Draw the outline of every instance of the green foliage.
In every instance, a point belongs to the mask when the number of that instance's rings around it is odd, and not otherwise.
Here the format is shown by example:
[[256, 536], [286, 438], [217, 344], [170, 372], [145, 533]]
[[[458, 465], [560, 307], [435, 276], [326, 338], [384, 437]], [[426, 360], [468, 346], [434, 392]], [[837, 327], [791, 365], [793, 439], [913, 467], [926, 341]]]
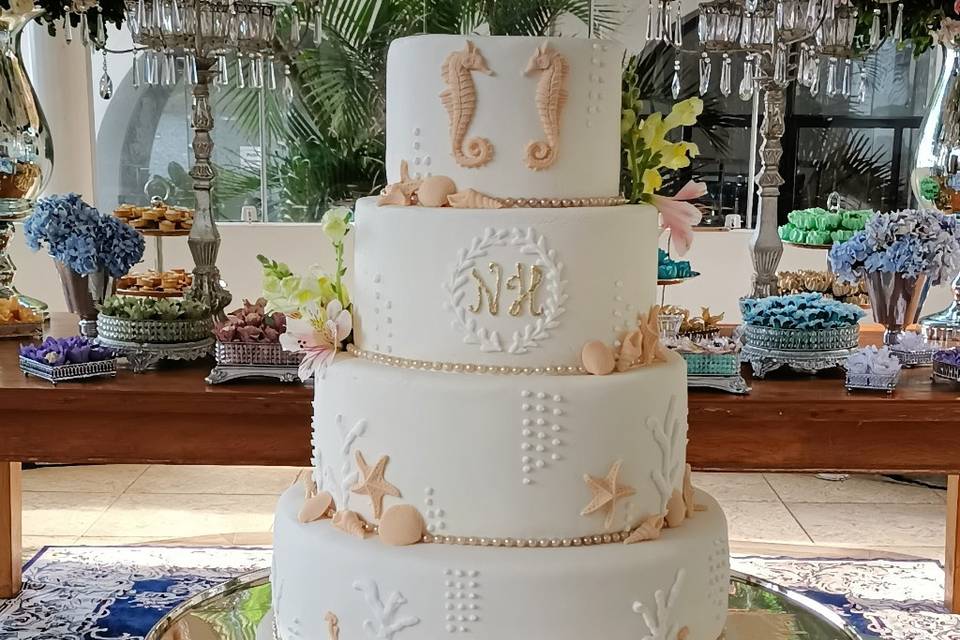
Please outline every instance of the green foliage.
[[[919, 56], [933, 46], [934, 42], [932, 32], [938, 31], [944, 18], [958, 19], [953, 0], [900, 0], [904, 7], [903, 11], [904, 23], [903, 28], [904, 46], [912, 46], [914, 56]], [[872, 11], [879, 5], [873, 0], [853, 0], [852, 4], [859, 10], [857, 30], [858, 41], [862, 43], [869, 42], [870, 28], [876, 18], [882, 21], [884, 29], [891, 30], [896, 16], [896, 4], [885, 5], [891, 9], [889, 16], [882, 5], [879, 17]]]
[[99, 307], [100, 312], [106, 316], [138, 321], [155, 320], [168, 321], [201, 319], [210, 315], [209, 308], [204, 304], [190, 300], [161, 299], [145, 297], [130, 297], [114, 295], [107, 298]]
[[[547, 35], [560, 16], [571, 16], [585, 23], [589, 15], [590, 0], [341, 0], [322, 4], [325, 39], [320, 45], [304, 48], [290, 59], [291, 77], [297, 97], [292, 106], [286, 105], [278, 92], [267, 99], [265, 123], [274, 147], [268, 158], [268, 186], [279, 198], [280, 219], [291, 221], [319, 221], [327, 207], [379, 192], [385, 182], [385, 103], [386, 57], [390, 42], [396, 38], [423, 33], [469, 34], [480, 31], [498, 35]], [[230, 117], [254, 137], [260, 125], [257, 93], [232, 89], [218, 102], [222, 113]], [[615, 13], [601, 1], [595, 2], [595, 26], [598, 32], [615, 26]], [[235, 185], [257, 189], [259, 176], [231, 165], [230, 170], [245, 177]], [[306, 6], [301, 6], [301, 15], [308, 15]]]

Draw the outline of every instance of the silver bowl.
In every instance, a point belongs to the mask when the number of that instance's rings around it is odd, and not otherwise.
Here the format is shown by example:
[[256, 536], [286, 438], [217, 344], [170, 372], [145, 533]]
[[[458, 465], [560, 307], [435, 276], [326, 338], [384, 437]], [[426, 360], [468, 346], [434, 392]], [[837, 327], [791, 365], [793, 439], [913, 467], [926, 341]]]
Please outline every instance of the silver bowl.
[[813, 330], [781, 329], [747, 324], [745, 329], [746, 343], [752, 347], [772, 351], [799, 351], [806, 352], [829, 351], [836, 351], [856, 348], [859, 343], [859, 325], [855, 324], [833, 329]]
[[98, 316], [97, 325], [99, 336], [113, 342], [156, 344], [173, 344], [195, 342], [210, 337], [213, 326], [212, 318], [168, 321], [156, 320], [133, 320], [102, 315]]

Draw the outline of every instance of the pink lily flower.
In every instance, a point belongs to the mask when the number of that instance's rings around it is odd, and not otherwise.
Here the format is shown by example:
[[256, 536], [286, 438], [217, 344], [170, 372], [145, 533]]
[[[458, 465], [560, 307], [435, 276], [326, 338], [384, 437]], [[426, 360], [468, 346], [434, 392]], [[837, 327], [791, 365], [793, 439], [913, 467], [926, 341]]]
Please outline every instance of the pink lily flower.
[[689, 181], [677, 194], [671, 197], [655, 195], [651, 196], [651, 204], [659, 210], [661, 218], [661, 228], [670, 230], [672, 242], [680, 255], [686, 254], [692, 244], [693, 238], [693, 228], [702, 220], [702, 214], [699, 209], [690, 202], [707, 195], [706, 184], [693, 181]]
[[328, 366], [332, 364], [341, 344], [352, 333], [352, 317], [349, 311], [343, 308], [339, 300], [335, 299], [329, 302], [323, 313], [312, 313], [310, 319], [293, 319], [288, 322], [287, 331], [280, 336], [280, 343], [285, 351], [303, 353], [304, 357], [299, 367], [298, 373], [301, 380], [305, 381], [315, 374], [320, 378]]

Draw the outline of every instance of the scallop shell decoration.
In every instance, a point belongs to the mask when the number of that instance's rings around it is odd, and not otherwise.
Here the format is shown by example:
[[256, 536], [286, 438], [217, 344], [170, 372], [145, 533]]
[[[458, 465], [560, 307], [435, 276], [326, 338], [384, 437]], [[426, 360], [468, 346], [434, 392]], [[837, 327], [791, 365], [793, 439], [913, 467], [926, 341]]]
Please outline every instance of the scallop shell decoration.
[[313, 522], [327, 518], [335, 508], [333, 497], [330, 493], [323, 491], [307, 497], [298, 515], [299, 522], [304, 524]]
[[333, 526], [346, 533], [365, 539], [367, 531], [363, 519], [357, 512], [349, 511], [341, 511], [336, 513], [333, 518]]
[[424, 178], [417, 191], [417, 197], [420, 205], [428, 207], [442, 207], [448, 205], [448, 197], [455, 194], [458, 191], [455, 183], [450, 177], [437, 175]]
[[503, 202], [496, 198], [482, 193], [472, 189], [467, 190], [455, 193], [448, 196], [448, 200], [451, 206], [455, 208], [474, 209], [499, 209], [504, 207]]
[[407, 546], [420, 542], [426, 529], [426, 525], [423, 517], [417, 509], [411, 505], [402, 504], [390, 507], [384, 514], [379, 523], [379, 536], [381, 541], [392, 546]]
[[590, 373], [594, 375], [607, 375], [613, 372], [616, 365], [616, 358], [611, 348], [601, 341], [588, 341], [584, 346], [581, 355], [583, 366]]

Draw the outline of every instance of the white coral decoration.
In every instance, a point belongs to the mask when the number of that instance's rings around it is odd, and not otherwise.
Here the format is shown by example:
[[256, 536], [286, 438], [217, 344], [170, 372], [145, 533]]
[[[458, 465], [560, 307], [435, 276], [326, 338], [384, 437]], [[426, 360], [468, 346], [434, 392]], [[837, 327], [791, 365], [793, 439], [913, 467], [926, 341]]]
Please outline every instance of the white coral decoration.
[[676, 605], [685, 575], [685, 569], [679, 569], [668, 595], [661, 590], [656, 591], [654, 595], [656, 609], [652, 611], [637, 600], [633, 605], [633, 611], [641, 616], [649, 634], [642, 636], [641, 640], [674, 640], [680, 632], [680, 624], [671, 620], [673, 610]]
[[351, 492], [350, 488], [359, 480], [359, 474], [353, 467], [353, 457], [352, 452], [357, 439], [363, 435], [366, 431], [368, 423], [363, 419], [357, 421], [353, 427], [347, 428], [343, 421], [343, 414], [336, 415], [336, 426], [341, 439], [341, 454], [343, 458], [339, 479], [332, 466], [324, 465], [321, 487], [333, 495], [338, 510], [348, 510]]
[[367, 579], [353, 582], [353, 588], [362, 593], [375, 619], [364, 620], [363, 627], [369, 638], [391, 640], [399, 631], [419, 624], [419, 618], [411, 616], [399, 616], [399, 610], [407, 601], [400, 592], [393, 592], [387, 599], [385, 604], [381, 598], [379, 587], [375, 581]]
[[678, 454], [686, 443], [684, 417], [677, 415], [677, 397], [672, 395], [663, 421], [653, 416], [647, 418], [647, 425], [651, 429], [654, 440], [661, 454], [660, 466], [651, 471], [651, 477], [661, 497], [661, 512], [665, 514], [668, 501], [676, 488], [680, 488], [684, 471], [683, 456]]

